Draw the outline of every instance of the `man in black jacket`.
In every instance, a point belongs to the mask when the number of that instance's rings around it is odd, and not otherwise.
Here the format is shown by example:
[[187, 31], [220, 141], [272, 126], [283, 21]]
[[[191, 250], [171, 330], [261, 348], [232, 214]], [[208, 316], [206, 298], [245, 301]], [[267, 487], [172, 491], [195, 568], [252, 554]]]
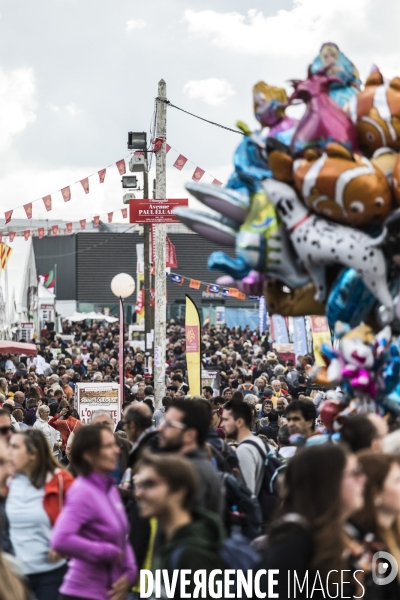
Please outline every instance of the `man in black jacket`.
[[201, 485], [196, 500], [197, 506], [210, 510], [221, 515], [223, 507], [223, 495], [220, 480], [208, 456], [205, 446], [210, 424], [210, 413], [204, 405], [204, 400], [193, 400], [189, 401], [177, 400], [169, 407], [159, 431], [161, 449], [168, 452], [177, 452], [189, 459], [200, 477]]

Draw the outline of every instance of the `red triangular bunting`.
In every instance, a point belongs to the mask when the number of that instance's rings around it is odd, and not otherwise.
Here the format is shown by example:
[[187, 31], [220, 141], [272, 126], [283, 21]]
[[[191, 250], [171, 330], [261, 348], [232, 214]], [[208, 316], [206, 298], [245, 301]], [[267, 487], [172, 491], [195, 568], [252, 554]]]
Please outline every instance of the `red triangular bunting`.
[[48, 195], [42, 198], [44, 203], [44, 205], [46, 209], [46, 211], [50, 211], [52, 208], [52, 200], [51, 195]]
[[156, 152], [160, 150], [165, 140], [161, 137], [158, 137], [154, 139], [152, 143], [153, 148], [152, 148], [154, 152]]
[[66, 222], [66, 229], [68, 233], [71, 233], [73, 229], [73, 224], [72, 222], [68, 222], [67, 224]]
[[173, 166], [174, 167], [181, 171], [185, 165], [188, 159], [181, 154], [180, 154], [174, 163]]
[[51, 228], [52, 234], [53, 236], [58, 234], [59, 228], [59, 226], [57, 225], [53, 225]]
[[128, 216], [128, 209], [126, 208], [122, 208], [121, 211], [123, 220], [124, 218], [125, 220]]
[[43, 238], [45, 230], [43, 227], [39, 227], [41, 228], [38, 228], [38, 235], [39, 239]]
[[30, 230], [24, 230], [23, 232], [23, 236], [26, 242], [29, 239], [30, 235]]
[[13, 210], [10, 210], [5, 212], [5, 224], [8, 224], [11, 220], [13, 212]]
[[214, 179], [212, 182], [212, 184], [219, 186], [222, 186], [223, 185], [222, 182], [218, 181], [220, 180]]
[[106, 168], [99, 170], [98, 172], [99, 178], [99, 182], [102, 183], [104, 182], [106, 174]]
[[26, 213], [27, 218], [30, 219], [32, 218], [32, 204], [31, 202], [24, 205], [24, 209]]
[[66, 186], [68, 187], [62, 189], [61, 192], [65, 203], [71, 200], [71, 191], [69, 186]]
[[196, 167], [196, 168], [192, 176], [192, 180], [197, 181], [198, 181], [202, 178], [205, 173], [205, 171], [199, 167]]
[[113, 219], [113, 212], [109, 212], [108, 214], [107, 212], [108, 218], [108, 223], [111, 223]]
[[126, 173], [126, 169], [125, 160], [123, 159], [120, 160], [116, 162], [116, 164], [117, 167], [120, 175], [124, 175]]
[[94, 216], [93, 219], [93, 223], [94, 227], [98, 227], [100, 223], [100, 216]]
[[13, 242], [14, 239], [16, 234], [15, 232], [9, 232], [9, 242]]
[[89, 178], [87, 177], [83, 179], [80, 182], [86, 194], [90, 193], [89, 192]]
[[167, 143], [166, 144], [166, 154], [171, 150], [171, 146]]
[[85, 229], [86, 227], [86, 219], [82, 219], [79, 221], [81, 229]]

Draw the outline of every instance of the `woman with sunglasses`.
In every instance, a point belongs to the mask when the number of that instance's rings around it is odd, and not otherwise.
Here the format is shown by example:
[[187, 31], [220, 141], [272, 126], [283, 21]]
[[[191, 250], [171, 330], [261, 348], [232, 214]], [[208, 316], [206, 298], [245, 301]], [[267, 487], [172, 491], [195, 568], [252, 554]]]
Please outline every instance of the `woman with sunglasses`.
[[96, 424], [83, 427], [77, 430], [71, 450], [71, 462], [79, 475], [68, 496], [66, 504], [54, 528], [52, 539], [52, 549], [70, 557], [68, 572], [60, 589], [62, 600], [125, 600], [127, 594], [136, 580], [137, 569], [131, 546], [128, 540], [128, 522], [121, 499], [110, 474], [116, 467], [119, 450], [109, 425]]
[[10, 483], [6, 506], [6, 512], [9, 523], [11, 543], [27, 577], [37, 600], [54, 600], [57, 596], [58, 590], [66, 570], [66, 559], [50, 548], [50, 539], [52, 527], [60, 512], [67, 491], [73, 482], [73, 477], [61, 469], [51, 453], [48, 443], [42, 432], [35, 429], [13, 434], [9, 443], [9, 456], [14, 475]]
[[364, 450], [359, 456], [359, 462], [362, 466], [366, 475], [366, 484], [364, 492], [364, 507], [353, 516], [352, 523], [356, 528], [359, 539], [363, 541], [368, 553], [364, 560], [365, 579], [364, 584], [366, 591], [363, 597], [367, 600], [393, 600], [400, 599], [400, 574], [394, 577], [393, 581], [377, 584], [372, 577], [372, 558], [375, 553], [383, 551], [390, 554], [394, 560], [387, 572], [379, 572], [377, 563], [376, 568], [375, 579], [379, 580], [388, 577], [393, 571], [393, 567], [400, 565], [400, 457], [388, 454], [379, 454]]
[[[341, 570], [347, 570], [345, 581], [351, 582], [343, 586], [343, 597], [361, 596], [362, 589], [352, 575], [355, 571], [349, 557], [355, 551], [346, 531], [346, 523], [350, 516], [363, 506], [363, 493], [365, 477], [355, 455], [349, 454], [340, 446], [331, 444], [324, 444], [304, 448], [290, 460], [286, 469], [282, 491], [283, 503], [270, 528], [267, 549], [259, 568], [279, 570], [278, 585], [273, 591], [278, 592], [280, 598], [295, 597], [300, 598], [311, 597], [315, 599], [330, 597], [336, 597], [335, 592], [341, 584]], [[319, 574], [325, 594], [316, 592], [311, 596], [311, 590], [315, 579]], [[308, 577], [309, 588], [300, 592], [298, 586], [294, 594], [294, 571], [300, 584]], [[268, 592], [267, 581], [262, 582], [262, 591]], [[292, 590], [288, 596], [288, 589]]]

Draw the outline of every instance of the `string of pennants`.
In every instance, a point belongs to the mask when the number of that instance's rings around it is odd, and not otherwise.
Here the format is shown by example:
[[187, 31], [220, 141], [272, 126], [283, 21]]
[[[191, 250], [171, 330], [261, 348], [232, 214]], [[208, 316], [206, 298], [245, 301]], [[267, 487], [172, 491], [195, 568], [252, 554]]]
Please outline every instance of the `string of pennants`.
[[47, 212], [51, 211], [53, 207], [53, 196], [58, 193], [60, 193], [64, 202], [68, 202], [71, 200], [72, 196], [71, 188], [75, 185], [81, 185], [86, 195], [90, 193], [89, 179], [93, 177], [98, 176], [100, 184], [104, 183], [106, 175], [107, 169], [111, 167], [116, 166], [120, 175], [126, 174], [126, 164], [125, 160], [128, 156], [113, 163], [95, 173], [94, 173], [74, 183], [49, 194], [41, 198], [38, 198], [25, 204], [22, 204], [9, 210], [5, 211], [5, 225], [9, 224], [12, 219], [13, 213], [16, 210], [22, 207], [24, 208], [27, 219], [32, 219], [33, 215], [33, 205], [37, 202], [43, 202], [45, 208]]
[[202, 286], [205, 286], [206, 293], [213, 294], [221, 294], [223, 298], [235, 298], [241, 300], [251, 300], [258, 303], [260, 296], [247, 295], [236, 288], [223, 286], [209, 283], [194, 279], [185, 277], [176, 273], [170, 273], [170, 278], [171, 282], [177, 285], [182, 285], [186, 281], [190, 288], [196, 290], [200, 290]]
[[[65, 228], [61, 228], [58, 224], [53, 225], [50, 227], [40, 227], [33, 229], [27, 229], [17, 232], [11, 231], [0, 233], [0, 244], [4, 237], [8, 237], [8, 242], [12, 243], [15, 237], [24, 237], [26, 241], [33, 235], [37, 234], [40, 239], [47, 235], [65, 235], [72, 234], [74, 231], [73, 225], [79, 223], [80, 230], [85, 230], [88, 222], [92, 220], [94, 227], [99, 227], [101, 218], [102, 215], [98, 215], [85, 219], [81, 219], [76, 222], [68, 222], [65, 224]], [[115, 211], [105, 213], [107, 214], [107, 223], [112, 223]], [[121, 208], [122, 219], [128, 219], [128, 208]]]
[[[175, 151], [178, 155], [178, 156], [172, 166], [180, 171], [184, 168], [187, 163], [192, 164], [195, 168], [195, 169], [191, 177], [193, 181], [200, 181], [204, 175], [208, 175], [213, 179], [212, 183], [218, 186], [222, 186], [224, 184], [212, 175], [208, 173], [193, 162], [167, 143], [166, 144], [166, 155], [171, 150]], [[154, 153], [161, 149], [164, 139], [160, 137], [156, 137], [152, 142], [152, 149]]]

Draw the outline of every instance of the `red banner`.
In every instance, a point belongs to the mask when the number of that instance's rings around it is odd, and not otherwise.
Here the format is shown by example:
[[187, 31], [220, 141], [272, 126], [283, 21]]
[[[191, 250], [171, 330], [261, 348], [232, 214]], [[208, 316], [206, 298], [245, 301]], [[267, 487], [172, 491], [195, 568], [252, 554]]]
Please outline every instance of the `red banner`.
[[71, 233], [73, 230], [73, 224], [72, 222], [68, 222], [67, 224], [66, 222], [66, 229], [68, 233]]
[[312, 316], [310, 317], [311, 321], [311, 328], [313, 333], [322, 333], [329, 332], [329, 327], [327, 319], [325, 316]]
[[16, 235], [16, 232], [9, 232], [9, 242], [13, 242], [14, 239]]
[[122, 208], [121, 211], [123, 220], [124, 218], [125, 220], [128, 216], [128, 209], [126, 208]]
[[87, 177], [83, 179], [80, 182], [85, 192], [85, 194], [88, 194], [89, 192], [89, 178]]
[[5, 212], [5, 224], [8, 224], [11, 220], [13, 212], [13, 210], [10, 210]]
[[186, 353], [195, 352], [199, 352], [200, 346], [199, 327], [194, 325], [186, 325]]
[[164, 143], [165, 139], [160, 137], [158, 137], [154, 139], [152, 143], [153, 148], [152, 148], [154, 152], [155, 152], [159, 151], [162, 147], [163, 143]]
[[168, 236], [166, 236], [166, 267], [173, 268], [178, 268], [178, 265], [176, 255], [176, 251], [175, 247], [170, 240]]
[[184, 199], [142, 199], [130, 201], [130, 223], [137, 223], [141, 224], [154, 223], [177, 223], [179, 222], [173, 213], [174, 209], [178, 207], [188, 207], [188, 198]]
[[39, 229], [38, 227], [38, 235], [39, 239], [42, 239], [44, 236], [45, 231], [44, 227], [40, 227]]
[[30, 230], [24, 230], [23, 232], [23, 236], [26, 242], [29, 239], [30, 235]]
[[46, 209], [46, 211], [50, 211], [52, 208], [52, 200], [51, 195], [48, 195], [42, 198], [44, 205]]
[[173, 166], [174, 167], [181, 171], [185, 165], [188, 159], [181, 154], [180, 154], [174, 163]]
[[220, 180], [214, 179], [212, 182], [212, 184], [219, 186], [222, 186], [223, 185], [222, 182], [218, 181]]
[[99, 177], [99, 181], [100, 183], [104, 183], [105, 178], [106, 174], [106, 168], [99, 170], [98, 173]]
[[116, 162], [116, 164], [117, 167], [120, 175], [124, 175], [126, 173], [126, 169], [125, 160], [123, 159], [120, 160]]
[[82, 230], [86, 228], [86, 219], [82, 219], [79, 221], [80, 225], [80, 226]]
[[142, 288], [138, 294], [137, 292], [137, 298], [135, 306], [135, 311], [136, 313], [140, 313], [142, 310], [144, 306], [144, 289]]
[[67, 186], [61, 190], [62, 196], [64, 200], [64, 202], [67, 202], [71, 200], [71, 190], [69, 186]]
[[167, 143], [166, 144], [166, 154], [171, 150], [171, 146]]
[[59, 226], [57, 225], [53, 225], [51, 228], [52, 234], [53, 236], [58, 234], [59, 228]]
[[113, 217], [113, 212], [109, 212], [108, 214], [107, 212], [108, 219], [108, 223], [112, 223]]
[[24, 205], [24, 209], [26, 213], [27, 218], [30, 219], [32, 218], [32, 203], [26, 203], [28, 204]]
[[94, 227], [98, 227], [100, 223], [100, 216], [94, 216], [93, 219], [93, 223]]
[[196, 167], [196, 168], [192, 176], [192, 180], [197, 181], [198, 181], [202, 178], [205, 173], [205, 171], [199, 167]]

